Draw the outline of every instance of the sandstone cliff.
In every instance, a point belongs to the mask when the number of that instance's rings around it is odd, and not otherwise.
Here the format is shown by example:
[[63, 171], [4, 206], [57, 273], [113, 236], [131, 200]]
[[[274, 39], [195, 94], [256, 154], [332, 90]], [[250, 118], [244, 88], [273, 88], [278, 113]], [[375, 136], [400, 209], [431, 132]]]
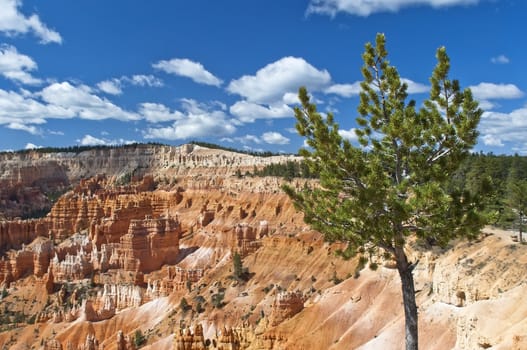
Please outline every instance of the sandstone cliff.
[[[356, 271], [357, 260], [344, 261], [334, 254], [342, 245], [325, 243], [321, 234], [308, 228], [289, 200], [280, 190], [281, 179], [236, 176], [236, 170], [263, 166], [266, 162], [282, 161], [288, 158], [259, 158], [196, 147], [139, 146], [54, 155], [31, 153], [1, 155], [0, 170], [1, 191], [16, 187], [47, 194], [46, 187], [65, 190], [45, 217], [30, 220], [8, 219], [11, 214], [5, 214], [0, 224], [0, 332], [0, 347], [59, 349], [133, 349], [139, 335], [144, 336], [144, 349], [399, 349], [404, 337], [399, 278], [388, 262], [381, 261], [379, 271]], [[527, 349], [527, 304], [522, 300], [526, 290], [522, 277], [527, 266], [527, 247], [512, 241], [510, 233], [488, 229], [478, 242], [455, 242], [447, 249], [424, 250], [416, 241], [409, 253], [419, 264], [414, 272], [420, 316], [420, 348], [433, 349]], [[243, 274], [235, 277], [232, 257], [235, 252], [242, 256]], [[305, 180], [293, 180], [293, 186], [303, 186]], [[5, 208], [22, 208], [4, 201]]]

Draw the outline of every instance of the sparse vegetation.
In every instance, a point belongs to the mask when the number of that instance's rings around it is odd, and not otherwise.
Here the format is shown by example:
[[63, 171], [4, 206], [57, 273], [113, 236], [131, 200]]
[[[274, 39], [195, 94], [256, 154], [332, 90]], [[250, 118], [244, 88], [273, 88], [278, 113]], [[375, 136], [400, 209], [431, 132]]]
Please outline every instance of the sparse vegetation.
[[211, 296], [211, 303], [214, 307], [218, 309], [222, 308], [225, 304], [223, 300], [224, 300], [224, 296], [225, 296], [223, 292], [219, 292], [214, 294]]
[[134, 344], [136, 348], [139, 348], [146, 343], [146, 338], [143, 334], [141, 330], [139, 330], [139, 329], [135, 331], [133, 339]]
[[241, 257], [238, 252], [235, 252], [233, 256], [233, 277], [238, 280], [242, 279], [243, 275], [243, 265], [241, 259]]
[[180, 310], [184, 313], [190, 309], [190, 306], [185, 298], [183, 297], [180, 302], [179, 306]]

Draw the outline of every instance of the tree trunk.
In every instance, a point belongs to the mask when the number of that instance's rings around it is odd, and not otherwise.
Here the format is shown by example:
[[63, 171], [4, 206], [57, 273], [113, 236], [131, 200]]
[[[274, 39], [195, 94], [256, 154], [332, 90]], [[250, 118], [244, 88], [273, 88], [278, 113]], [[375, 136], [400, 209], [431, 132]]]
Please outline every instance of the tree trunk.
[[520, 211], [519, 216], [519, 242], [522, 243], [522, 227], [523, 219], [523, 215], [522, 211]]
[[417, 308], [415, 298], [415, 294], [413, 274], [414, 265], [409, 263], [402, 247], [395, 247], [395, 254], [397, 267], [401, 280], [402, 292], [405, 317], [405, 330], [406, 350], [418, 350], [418, 319]]

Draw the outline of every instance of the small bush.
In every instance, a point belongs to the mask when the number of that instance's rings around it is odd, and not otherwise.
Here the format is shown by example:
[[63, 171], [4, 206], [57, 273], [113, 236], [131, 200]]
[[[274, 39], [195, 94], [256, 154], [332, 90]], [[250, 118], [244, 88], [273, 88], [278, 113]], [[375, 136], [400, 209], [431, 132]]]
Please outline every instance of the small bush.
[[214, 307], [218, 309], [222, 308], [225, 304], [223, 301], [224, 297], [224, 293], [216, 293], [211, 296], [211, 303]]
[[180, 302], [179, 308], [185, 313], [190, 307], [186, 299], [184, 298], [182, 298]]
[[140, 331], [139, 329], [135, 331], [133, 341], [136, 348], [138, 348], [142, 346], [146, 341], [146, 339], [141, 330]]

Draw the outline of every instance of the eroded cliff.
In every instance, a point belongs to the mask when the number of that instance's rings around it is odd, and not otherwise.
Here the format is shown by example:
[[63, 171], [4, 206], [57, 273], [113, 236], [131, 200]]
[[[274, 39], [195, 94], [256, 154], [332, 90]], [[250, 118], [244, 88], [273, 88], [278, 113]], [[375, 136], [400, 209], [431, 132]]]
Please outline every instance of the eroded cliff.
[[[310, 229], [285, 195], [280, 192], [280, 179], [240, 176], [237, 170], [241, 167], [249, 171], [272, 160], [188, 146], [178, 148], [146, 146], [123, 155], [122, 150], [94, 150], [83, 156], [66, 154], [58, 160], [44, 155], [19, 155], [17, 161], [32, 166], [62, 166], [63, 172], [44, 170], [25, 176], [23, 171], [13, 171], [15, 158], [6, 159], [11, 165], [2, 164], [1, 178], [6, 186], [35, 186], [38, 176], [70, 189], [58, 198], [49, 213], [43, 218], [28, 220], [3, 220], [0, 224], [1, 346], [9, 348], [84, 349], [284, 349], [401, 349], [404, 333], [399, 279], [390, 262], [379, 260], [379, 271], [357, 270], [357, 260], [344, 261], [334, 253], [343, 246], [324, 242], [321, 234]], [[476, 242], [455, 242], [447, 249], [425, 249], [418, 240], [409, 252], [413, 260], [419, 259], [415, 274], [420, 320], [420, 346], [427, 349], [475, 349], [479, 348], [520, 349], [527, 347], [526, 331], [527, 307], [521, 298], [527, 290], [521, 279], [527, 265], [526, 246], [513, 242], [508, 232], [489, 230]], [[241, 271], [233, 262], [234, 253], [241, 257]], [[117, 181], [131, 170], [133, 174], [126, 182]], [[292, 185], [303, 186], [306, 181], [297, 179]]]

